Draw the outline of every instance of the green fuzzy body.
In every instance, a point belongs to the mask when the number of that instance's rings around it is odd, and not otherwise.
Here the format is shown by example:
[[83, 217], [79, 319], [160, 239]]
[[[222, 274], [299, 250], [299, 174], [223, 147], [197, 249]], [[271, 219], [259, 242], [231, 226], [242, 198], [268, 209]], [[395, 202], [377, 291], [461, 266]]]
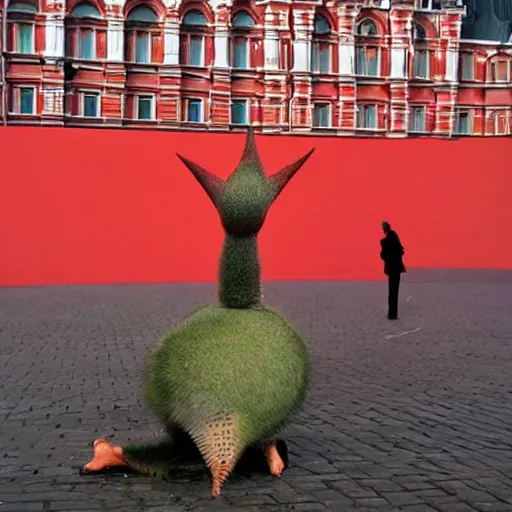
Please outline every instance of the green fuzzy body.
[[[196, 164], [179, 156], [205, 190], [217, 209], [226, 235], [219, 266], [219, 306], [207, 306], [192, 313], [160, 341], [146, 362], [145, 396], [148, 404], [170, 432], [186, 432], [210, 464], [221, 464], [227, 453], [236, 458], [247, 447], [257, 442], [269, 440], [283, 428], [304, 401], [309, 379], [309, 361], [306, 347], [297, 333], [280, 314], [261, 305], [261, 280], [257, 238], [269, 208], [291, 178], [313, 151], [269, 178], [265, 176], [254, 141], [253, 132], [249, 131], [241, 162], [227, 180], [215, 176]], [[135, 460], [152, 451], [148, 447], [130, 446], [124, 450], [129, 459]]]
[[180, 325], [163, 339], [149, 358], [146, 369], [146, 396], [148, 404], [167, 427], [177, 426], [188, 432], [192, 432], [210, 418], [220, 413], [235, 413], [242, 419], [240, 440], [244, 446], [270, 437], [279, 431], [303, 402], [308, 384], [309, 365], [306, 347], [296, 332], [280, 314], [262, 307], [257, 309], [230, 309], [223, 307], [209, 306], [195, 312], [182, 321]]

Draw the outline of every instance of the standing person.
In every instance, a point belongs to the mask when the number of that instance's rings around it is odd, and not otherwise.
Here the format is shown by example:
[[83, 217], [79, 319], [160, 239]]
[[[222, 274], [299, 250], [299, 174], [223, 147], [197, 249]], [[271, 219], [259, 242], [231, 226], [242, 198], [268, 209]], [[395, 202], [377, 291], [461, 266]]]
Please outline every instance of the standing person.
[[383, 222], [382, 227], [385, 237], [380, 241], [381, 247], [380, 257], [384, 262], [384, 272], [388, 277], [388, 319], [392, 320], [396, 320], [398, 315], [398, 299], [401, 274], [406, 271], [402, 258], [405, 251], [396, 232], [393, 230], [388, 222]]

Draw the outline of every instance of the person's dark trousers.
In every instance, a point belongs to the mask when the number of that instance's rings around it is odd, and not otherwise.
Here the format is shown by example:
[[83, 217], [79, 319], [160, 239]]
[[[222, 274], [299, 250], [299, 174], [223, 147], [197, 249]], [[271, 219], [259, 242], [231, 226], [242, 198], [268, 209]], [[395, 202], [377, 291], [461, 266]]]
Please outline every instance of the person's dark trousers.
[[398, 314], [398, 301], [399, 289], [401, 274], [399, 273], [393, 273], [388, 275], [388, 319], [396, 319]]

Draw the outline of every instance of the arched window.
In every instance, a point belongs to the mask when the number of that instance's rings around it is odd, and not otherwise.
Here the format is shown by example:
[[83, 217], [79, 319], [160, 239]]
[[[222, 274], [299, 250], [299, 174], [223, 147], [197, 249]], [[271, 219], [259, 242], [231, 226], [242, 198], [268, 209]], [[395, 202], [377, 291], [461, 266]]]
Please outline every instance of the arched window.
[[490, 81], [499, 83], [504, 82], [511, 82], [511, 60], [508, 56], [504, 55], [499, 55], [490, 59], [489, 63], [488, 72], [488, 76], [490, 77]]
[[414, 22], [413, 27], [413, 45], [414, 49], [413, 62], [413, 74], [412, 78], [428, 79], [430, 76], [430, 53], [427, 44], [427, 33], [425, 29], [421, 24]]
[[102, 16], [98, 9], [92, 4], [83, 2], [77, 5], [66, 20], [66, 55], [81, 59], [92, 60], [97, 58], [97, 44], [98, 32], [100, 28], [104, 28], [104, 23], [102, 23]]
[[363, 36], [377, 36], [378, 32], [376, 24], [372, 19], [366, 18], [359, 23], [358, 28], [358, 35]]
[[376, 22], [369, 18], [365, 18], [357, 25], [357, 38], [356, 42], [357, 46], [356, 70], [356, 74], [366, 76], [378, 76], [380, 65], [380, 48], [378, 44], [378, 36], [379, 34]]
[[159, 32], [158, 21], [158, 16], [151, 8], [145, 5], [139, 5], [130, 11], [126, 19], [127, 44], [126, 57], [128, 61], [139, 63], [149, 63], [153, 62], [153, 53], [152, 36], [154, 32]]
[[31, 2], [14, 1], [7, 6], [8, 36], [8, 50], [12, 52], [24, 54], [31, 54], [35, 53], [35, 16], [38, 11], [36, 4]]
[[181, 63], [187, 65], [199, 67], [205, 66], [206, 42], [206, 37], [208, 30], [208, 22], [206, 17], [201, 11], [193, 9], [187, 12], [183, 18], [181, 30]]
[[311, 59], [311, 72], [328, 73], [332, 72], [332, 63], [333, 57], [332, 53], [333, 49], [333, 44], [331, 40], [331, 26], [325, 17], [320, 14], [316, 14], [314, 22], [314, 28], [312, 40]]
[[231, 50], [231, 66], [236, 69], [245, 69], [254, 67], [252, 52], [254, 44], [254, 34], [251, 39], [251, 31], [256, 25], [254, 20], [248, 12], [244, 10], [238, 12], [233, 16], [231, 24], [233, 28]]
[[97, 8], [93, 5], [88, 3], [81, 3], [75, 7], [75, 9], [71, 12], [70, 16], [75, 18], [79, 17], [84, 18], [101, 18], [101, 14]]

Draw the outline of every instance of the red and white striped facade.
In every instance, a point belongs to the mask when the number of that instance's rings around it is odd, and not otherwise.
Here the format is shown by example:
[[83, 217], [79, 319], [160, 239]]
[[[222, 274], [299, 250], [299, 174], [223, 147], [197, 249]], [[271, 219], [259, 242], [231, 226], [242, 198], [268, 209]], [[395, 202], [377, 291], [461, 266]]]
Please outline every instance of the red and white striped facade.
[[[502, 135], [511, 133], [512, 87], [512, 45], [460, 40], [463, 3], [458, 0], [67, 0], [0, 0], [0, 43], [3, 57], [0, 63], [1, 122], [16, 124], [230, 130], [250, 124], [266, 132], [403, 137], [409, 135]], [[81, 32], [93, 33], [93, 58], [80, 58], [77, 50]], [[140, 37], [148, 37], [148, 62], [136, 62], [136, 46]], [[70, 16], [79, 5], [90, 4], [100, 13], [97, 17]], [[129, 15], [143, 5], [151, 10], [155, 19], [132, 21]], [[234, 67], [235, 45], [248, 50], [243, 66]], [[34, 12], [9, 12], [8, 5], [30, 3]], [[242, 12], [253, 20], [246, 26], [238, 26], [232, 21]], [[204, 16], [205, 24], [186, 23], [190, 12]], [[32, 51], [20, 53], [15, 46], [22, 36], [24, 45], [32, 45]], [[30, 30], [20, 25], [33, 25], [33, 43], [29, 43]], [[189, 62], [194, 48], [196, 62]], [[33, 110], [27, 106], [33, 96]], [[148, 114], [140, 118], [143, 106]]]

